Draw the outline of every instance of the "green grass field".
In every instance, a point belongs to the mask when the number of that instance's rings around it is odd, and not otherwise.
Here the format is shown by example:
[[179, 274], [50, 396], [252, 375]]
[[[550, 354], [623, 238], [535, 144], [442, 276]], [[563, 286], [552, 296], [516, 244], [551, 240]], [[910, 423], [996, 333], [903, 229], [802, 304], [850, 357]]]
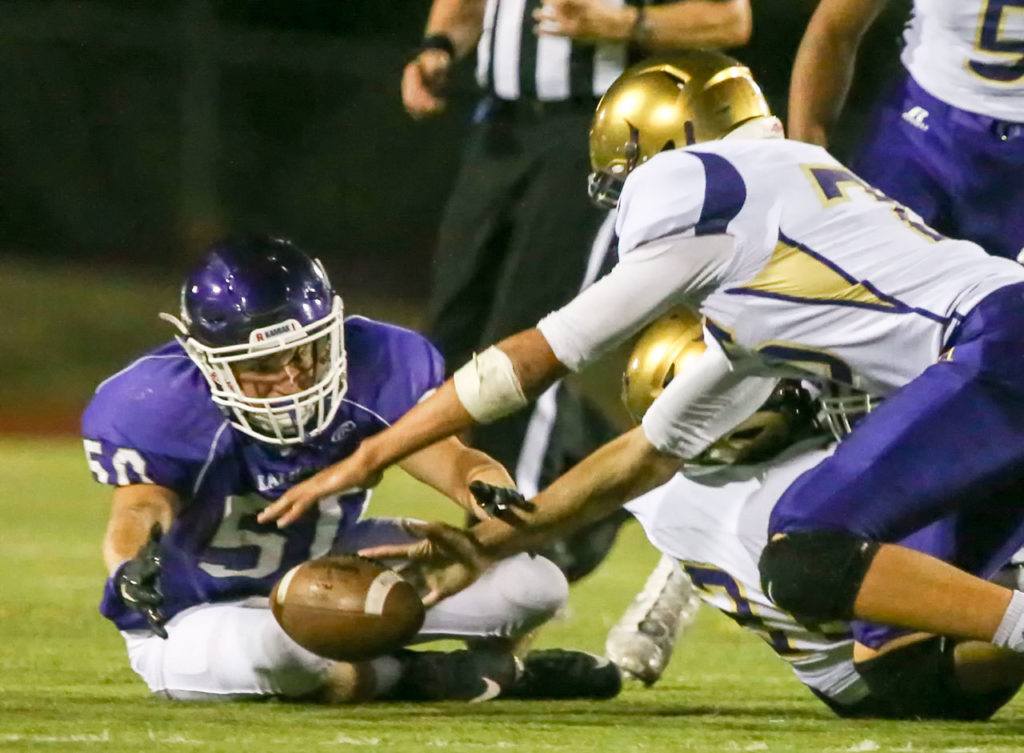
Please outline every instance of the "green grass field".
[[[980, 724], [847, 722], [836, 719], [800, 685], [761, 642], [707, 609], [684, 639], [664, 680], [653, 689], [631, 688], [611, 702], [448, 704], [381, 704], [346, 709], [283, 703], [186, 704], [153, 699], [128, 667], [120, 636], [95, 610], [103, 577], [99, 551], [109, 493], [88, 478], [79, 443], [73, 440], [1, 441], [0, 539], [0, 750], [219, 751], [234, 753], [345, 751], [558, 751], [596, 753], [635, 751], [939, 751], [954, 753], [1024, 750], [1024, 705], [1016, 701], [990, 722]], [[633, 525], [603, 568], [574, 591], [569, 616], [545, 629], [537, 644], [573, 646], [600, 651], [605, 634], [656, 558]], [[444, 507], [401, 477], [390, 476], [375, 499], [376, 513], [430, 515]]]

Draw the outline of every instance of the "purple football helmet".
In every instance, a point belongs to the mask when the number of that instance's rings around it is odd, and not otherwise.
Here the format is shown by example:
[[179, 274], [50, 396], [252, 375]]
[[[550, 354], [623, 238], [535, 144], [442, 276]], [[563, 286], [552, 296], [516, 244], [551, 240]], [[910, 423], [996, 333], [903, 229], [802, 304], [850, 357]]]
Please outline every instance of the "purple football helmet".
[[[180, 319], [167, 314], [161, 315], [180, 329], [179, 341], [202, 372], [210, 388], [212, 398], [237, 429], [264, 442], [280, 445], [298, 444], [324, 430], [335, 416], [347, 387], [342, 301], [332, 288], [321, 263], [307, 255], [286, 239], [267, 237], [223, 240], [209, 248], [182, 286]], [[298, 354], [310, 362], [313, 370], [313, 385], [287, 396], [255, 397], [244, 394], [236, 375], [258, 364], [287, 364]]]

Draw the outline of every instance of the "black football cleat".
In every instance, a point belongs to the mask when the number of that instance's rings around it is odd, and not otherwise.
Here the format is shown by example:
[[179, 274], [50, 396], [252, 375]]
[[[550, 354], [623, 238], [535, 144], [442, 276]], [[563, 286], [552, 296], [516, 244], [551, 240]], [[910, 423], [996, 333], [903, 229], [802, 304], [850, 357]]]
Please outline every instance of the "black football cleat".
[[557, 649], [532, 651], [525, 657], [523, 674], [516, 683], [504, 693], [502, 697], [522, 700], [587, 699], [603, 700], [617, 696], [622, 688], [622, 675], [620, 669], [607, 658], [580, 651]]
[[511, 653], [470, 649], [449, 652], [404, 650], [395, 655], [402, 662], [402, 675], [395, 688], [387, 696], [388, 700], [409, 701], [444, 701], [455, 700], [477, 703], [493, 699], [515, 684], [522, 670], [520, 662]]

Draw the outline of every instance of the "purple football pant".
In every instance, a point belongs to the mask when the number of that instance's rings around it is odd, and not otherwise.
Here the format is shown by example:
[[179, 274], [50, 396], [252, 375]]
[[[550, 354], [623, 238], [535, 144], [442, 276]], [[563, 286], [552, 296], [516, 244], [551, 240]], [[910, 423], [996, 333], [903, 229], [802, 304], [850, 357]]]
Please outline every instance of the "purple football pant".
[[1024, 286], [1021, 282], [992, 292], [968, 313], [958, 328], [944, 357], [891, 396], [861, 422], [833, 455], [798, 478], [782, 495], [769, 519], [769, 534], [821, 530], [842, 530], [866, 539], [905, 544], [987, 578], [1024, 543], [1024, 413]]
[[877, 107], [865, 139], [851, 159], [851, 168], [863, 179], [921, 215], [925, 222], [949, 237], [966, 239], [976, 242], [991, 254], [1016, 259], [1024, 246], [1024, 123], [1012, 123], [958, 109], [926, 93], [905, 70]]

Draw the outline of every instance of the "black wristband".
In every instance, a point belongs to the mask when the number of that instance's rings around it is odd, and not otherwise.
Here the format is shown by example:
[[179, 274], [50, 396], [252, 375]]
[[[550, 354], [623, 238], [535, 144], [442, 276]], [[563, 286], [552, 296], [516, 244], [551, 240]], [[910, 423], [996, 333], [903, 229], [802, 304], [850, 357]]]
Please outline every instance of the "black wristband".
[[456, 57], [456, 53], [454, 43], [448, 35], [443, 33], [428, 34], [423, 38], [416, 54], [428, 50], [438, 50], [446, 52], [453, 61]]

